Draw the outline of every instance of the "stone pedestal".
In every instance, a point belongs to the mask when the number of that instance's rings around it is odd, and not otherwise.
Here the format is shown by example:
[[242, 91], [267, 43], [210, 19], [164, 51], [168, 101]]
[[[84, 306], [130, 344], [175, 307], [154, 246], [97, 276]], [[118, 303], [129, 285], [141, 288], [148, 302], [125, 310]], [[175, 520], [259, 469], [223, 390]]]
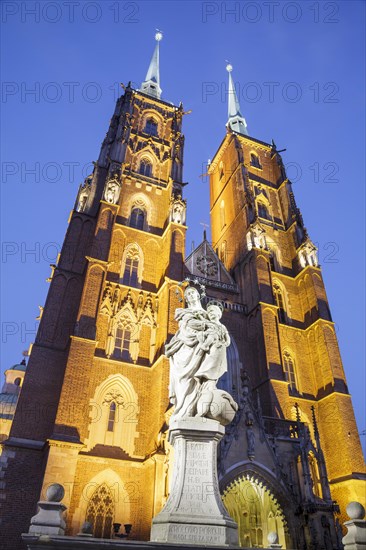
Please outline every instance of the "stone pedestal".
[[38, 501], [38, 513], [31, 518], [29, 533], [31, 534], [46, 535], [64, 535], [65, 533], [66, 524], [64, 520], [64, 513], [67, 507], [61, 503], [61, 501], [65, 494], [64, 487], [58, 483], [54, 483], [47, 488], [46, 495], [47, 501]]
[[347, 505], [346, 511], [351, 520], [344, 522], [344, 525], [348, 530], [347, 534], [343, 537], [342, 541], [345, 550], [366, 550], [366, 531], [365, 510], [361, 503], [354, 501]]
[[217, 445], [224, 434], [224, 427], [214, 420], [203, 418], [189, 418], [173, 421], [169, 431], [169, 442], [174, 446], [174, 462], [171, 492], [164, 508], [152, 521], [151, 541], [163, 543], [180, 543], [219, 546], [238, 546], [238, 536], [237, 525], [228, 514], [222, 502], [218, 486], [217, 469]]
[[31, 534], [63, 535], [65, 534], [66, 525], [63, 516], [63, 512], [67, 509], [64, 505], [58, 502], [39, 501], [38, 504], [39, 510], [37, 514], [32, 517], [29, 532]]

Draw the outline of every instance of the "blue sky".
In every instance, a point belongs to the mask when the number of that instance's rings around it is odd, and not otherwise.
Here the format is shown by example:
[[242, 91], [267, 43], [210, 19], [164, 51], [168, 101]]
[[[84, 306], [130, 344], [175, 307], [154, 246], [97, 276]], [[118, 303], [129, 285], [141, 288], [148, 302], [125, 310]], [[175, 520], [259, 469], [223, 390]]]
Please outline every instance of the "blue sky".
[[274, 138], [279, 149], [286, 148], [283, 158], [310, 236], [319, 247], [319, 257], [360, 431], [365, 429], [364, 319], [364, 229], [365, 135], [364, 131], [365, 63], [365, 3], [356, 1], [336, 2], [120, 2], [106, 0], [102, 2], [2, 2], [2, 215], [1, 219], [2, 259], [2, 328], [1, 371], [21, 359], [21, 353], [33, 341], [39, 305], [44, 305], [48, 285], [45, 281], [59, 252], [79, 185], [97, 157], [114, 108], [119, 82], [142, 84], [153, 49], [155, 28], [165, 32], [161, 47], [161, 85], [164, 99], [193, 110], [184, 120], [186, 197], [188, 201], [188, 247], [201, 241], [202, 222], [209, 223], [208, 183], [203, 176], [207, 159], [212, 158], [225, 133], [227, 76], [226, 59], [232, 63], [241, 105], [251, 135], [266, 142]]

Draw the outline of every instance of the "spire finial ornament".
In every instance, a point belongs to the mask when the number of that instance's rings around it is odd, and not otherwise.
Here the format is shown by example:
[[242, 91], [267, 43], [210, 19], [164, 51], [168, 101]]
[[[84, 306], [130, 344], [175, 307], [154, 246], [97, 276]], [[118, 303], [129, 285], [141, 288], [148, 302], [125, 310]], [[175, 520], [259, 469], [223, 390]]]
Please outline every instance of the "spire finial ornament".
[[163, 37], [162, 31], [156, 29], [155, 38], [156, 44], [145, 79], [141, 86], [140, 90], [150, 96], [155, 97], [159, 99], [161, 95], [162, 91], [160, 87], [159, 57], [159, 44]]
[[232, 76], [233, 67], [231, 63], [227, 62], [226, 69], [229, 74], [228, 102], [228, 119], [227, 126], [234, 131], [244, 135], [248, 135], [247, 127], [245, 119], [241, 114], [239, 101], [238, 100]]

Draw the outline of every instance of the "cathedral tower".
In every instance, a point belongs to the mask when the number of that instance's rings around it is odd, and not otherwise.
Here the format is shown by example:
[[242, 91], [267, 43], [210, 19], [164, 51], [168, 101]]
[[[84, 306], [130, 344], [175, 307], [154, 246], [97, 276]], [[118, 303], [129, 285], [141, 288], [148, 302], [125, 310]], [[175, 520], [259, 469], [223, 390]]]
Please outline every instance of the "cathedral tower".
[[312, 414], [316, 414], [333, 499], [339, 502], [343, 514], [347, 503], [353, 500], [365, 501], [365, 480], [363, 456], [350, 397], [340, 356], [334, 325], [331, 316], [316, 249], [307, 232], [280, 155], [274, 142], [268, 144], [249, 135], [245, 120], [242, 115], [231, 76], [232, 66], [228, 64], [229, 80], [229, 115], [226, 134], [208, 169], [210, 177], [210, 204], [213, 247], [238, 286], [241, 302], [246, 312], [244, 325], [237, 334], [243, 363], [250, 376], [254, 390], [259, 392], [263, 413], [267, 416], [293, 420], [298, 416], [310, 427], [313, 439]]
[[3, 548], [19, 548], [20, 532], [27, 532], [30, 519], [36, 512], [37, 502], [49, 484], [57, 482], [65, 486], [65, 503], [68, 508], [67, 534], [76, 534], [85, 520], [92, 522], [96, 536], [111, 538], [112, 522], [133, 523], [133, 538], [148, 539], [151, 520], [167, 496], [166, 469], [158, 435], [165, 422], [164, 414], [168, 405], [168, 363], [163, 354], [163, 344], [175, 329], [174, 313], [182, 294], [176, 283], [182, 280], [185, 243], [185, 202], [182, 198], [183, 180], [182, 104], [178, 107], [161, 99], [159, 71], [159, 45], [162, 35], [157, 32], [156, 46], [146, 77], [139, 90], [135, 90], [128, 84], [118, 101], [93, 172], [81, 186], [71, 215], [61, 254], [52, 274], [51, 283], [35, 343], [32, 348], [25, 379], [9, 438], [5, 442], [1, 459], [4, 472], [4, 494], [2, 516]]

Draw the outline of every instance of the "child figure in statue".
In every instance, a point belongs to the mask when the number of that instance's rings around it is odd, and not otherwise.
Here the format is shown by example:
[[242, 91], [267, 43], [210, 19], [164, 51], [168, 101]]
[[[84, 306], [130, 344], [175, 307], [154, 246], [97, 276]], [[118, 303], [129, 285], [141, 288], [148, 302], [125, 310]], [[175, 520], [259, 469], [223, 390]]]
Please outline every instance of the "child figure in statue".
[[206, 322], [206, 330], [199, 335], [200, 344], [198, 348], [204, 351], [209, 351], [212, 345], [214, 345], [218, 348], [223, 346], [227, 347], [230, 343], [230, 338], [226, 328], [220, 321], [222, 315], [222, 311], [220, 307], [213, 303], [209, 303], [206, 310], [210, 322]]

